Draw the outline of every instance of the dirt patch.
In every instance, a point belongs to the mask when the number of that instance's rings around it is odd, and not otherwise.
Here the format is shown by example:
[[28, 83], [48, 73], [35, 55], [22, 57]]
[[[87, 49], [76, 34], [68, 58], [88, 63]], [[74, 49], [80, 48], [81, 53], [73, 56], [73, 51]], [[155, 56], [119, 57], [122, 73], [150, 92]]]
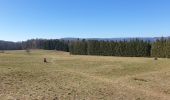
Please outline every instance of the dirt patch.
[[150, 81], [142, 78], [135, 78], [137, 77], [133, 78], [133, 80], [143, 82], [147, 82]]

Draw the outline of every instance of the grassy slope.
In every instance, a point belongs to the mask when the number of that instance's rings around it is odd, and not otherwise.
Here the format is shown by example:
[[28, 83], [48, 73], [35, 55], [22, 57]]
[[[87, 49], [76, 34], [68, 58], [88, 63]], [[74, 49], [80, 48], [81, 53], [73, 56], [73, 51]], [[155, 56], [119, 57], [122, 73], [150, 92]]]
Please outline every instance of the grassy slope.
[[[69, 55], [68, 53], [52, 51], [35, 50], [28, 54], [24, 51], [6, 51], [6, 53], [0, 53], [0, 100], [13, 99], [29, 100], [32, 99], [45, 100], [47, 99], [52, 100], [57, 98], [63, 100], [63, 99], [70, 100], [78, 99], [93, 100], [97, 99], [114, 100], [168, 100], [170, 97], [170, 59], [158, 59], [158, 61], [155, 61], [151, 58], [112, 57], [94, 56], [79, 56]], [[46, 57], [49, 63], [43, 63], [43, 58]]]

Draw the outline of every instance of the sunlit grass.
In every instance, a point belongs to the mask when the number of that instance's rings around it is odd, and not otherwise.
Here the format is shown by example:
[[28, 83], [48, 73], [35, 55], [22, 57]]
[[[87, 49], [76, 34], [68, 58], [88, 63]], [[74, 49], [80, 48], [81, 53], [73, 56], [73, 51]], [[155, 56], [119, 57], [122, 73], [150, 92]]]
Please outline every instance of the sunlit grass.
[[[113, 100], [135, 100], [139, 99], [143, 100], [161, 100], [169, 98], [170, 94], [170, 90], [169, 86], [170, 82], [169, 78], [170, 74], [170, 59], [158, 59], [156, 62], [153, 58], [121, 57], [115, 57], [93, 56], [80, 56], [70, 55], [69, 53], [56, 51], [32, 50], [29, 54], [24, 50], [22, 51], [5, 51], [5, 53], [0, 53], [0, 100], [13, 99], [21, 99], [27, 100], [34, 99], [38, 99], [42, 100], [58, 98], [60, 100], [66, 99], [67, 100], [81, 99], [90, 100], [100, 99]], [[43, 58], [47, 58], [48, 63], [43, 63]]]

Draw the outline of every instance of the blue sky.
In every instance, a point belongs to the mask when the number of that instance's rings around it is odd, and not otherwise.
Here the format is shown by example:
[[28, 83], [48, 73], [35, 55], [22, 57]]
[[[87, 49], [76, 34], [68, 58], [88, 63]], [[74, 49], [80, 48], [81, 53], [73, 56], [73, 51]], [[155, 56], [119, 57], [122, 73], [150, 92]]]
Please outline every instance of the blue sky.
[[127, 37], [149, 37], [166, 36], [170, 36], [170, 0], [0, 0], [0, 40], [4, 40], [17, 41], [29, 39], [34, 38], [49, 38], [47, 39], [54, 38], [72, 37], [89, 38], [104, 38]]

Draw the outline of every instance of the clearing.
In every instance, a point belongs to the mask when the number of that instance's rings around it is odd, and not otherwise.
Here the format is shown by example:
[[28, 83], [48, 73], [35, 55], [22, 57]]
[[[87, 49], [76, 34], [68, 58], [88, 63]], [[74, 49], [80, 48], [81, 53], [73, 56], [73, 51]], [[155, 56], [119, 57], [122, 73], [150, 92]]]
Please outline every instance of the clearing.
[[[31, 53], [29, 54], [25, 51], [19, 50], [21, 51], [5, 51], [5, 53], [0, 53], [0, 100], [64, 100], [122, 100], [170, 100], [170, 59], [163, 59], [159, 58], [157, 61], [152, 58], [134, 57], [116, 57], [94, 56], [87, 56], [69, 55], [69, 53], [56, 51], [38, 50], [31, 50]], [[48, 63], [44, 63], [43, 59], [46, 56]]]

